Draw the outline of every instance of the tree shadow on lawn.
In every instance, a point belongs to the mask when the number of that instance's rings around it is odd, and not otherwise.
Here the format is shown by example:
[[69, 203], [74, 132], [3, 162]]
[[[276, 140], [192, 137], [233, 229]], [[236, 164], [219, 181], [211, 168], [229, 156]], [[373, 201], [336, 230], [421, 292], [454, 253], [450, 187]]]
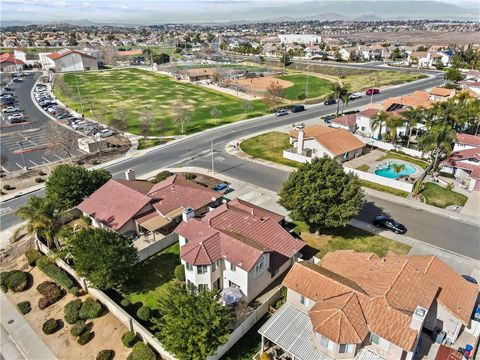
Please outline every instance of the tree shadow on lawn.
[[132, 280], [126, 288], [127, 293], [137, 292], [138, 293], [146, 293], [157, 288], [162, 285], [168, 282], [174, 278], [174, 270], [176, 266], [180, 264], [179, 254], [167, 252], [165, 253], [160, 253], [145, 260], [135, 266], [133, 274]]

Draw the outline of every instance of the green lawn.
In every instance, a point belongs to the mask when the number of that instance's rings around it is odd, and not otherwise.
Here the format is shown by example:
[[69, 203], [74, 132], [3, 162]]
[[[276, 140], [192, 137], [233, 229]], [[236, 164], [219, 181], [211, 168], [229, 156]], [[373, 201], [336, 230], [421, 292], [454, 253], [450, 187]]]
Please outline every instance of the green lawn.
[[[294, 74], [292, 75], [286, 75], [278, 77], [284, 80], [290, 81], [295, 84], [290, 87], [284, 89], [285, 97], [289, 100], [298, 100], [298, 96], [305, 93], [306, 89], [307, 77], [305, 74]], [[315, 76], [309, 75], [308, 78], [308, 99], [319, 97], [327, 94], [331, 92], [330, 88], [331, 82], [328, 80], [320, 78]]]
[[424, 188], [421, 193], [425, 199], [427, 204], [442, 208], [452, 205], [464, 206], [468, 198], [464, 195], [459, 193], [442, 187], [433, 183], [429, 182], [424, 184]]
[[357, 170], [364, 171], [364, 172], [368, 172], [369, 168], [370, 169], [369, 165], [365, 164], [359, 166], [355, 169]]
[[429, 163], [426, 161], [413, 157], [395, 152], [389, 151], [387, 154], [377, 159], [377, 161], [382, 161], [386, 159], [397, 159], [406, 161], [415, 164], [424, 169], [428, 167]]
[[361, 186], [375, 190], [390, 193], [390, 194], [406, 198], [409, 194], [408, 192], [397, 189], [383, 185], [368, 181], [367, 180], [359, 179]]
[[408, 245], [379, 236], [349, 225], [344, 228], [328, 229], [322, 230], [320, 236], [308, 231], [308, 227], [301, 222], [295, 229], [300, 235], [302, 239], [315, 249], [318, 250], [317, 257], [322, 258], [326, 253], [338, 250], [353, 250], [361, 252], [373, 252], [381, 257], [385, 255], [388, 250], [398, 254], [407, 254], [410, 249]]
[[174, 279], [174, 270], [176, 266], [180, 264], [179, 249], [179, 244], [177, 243], [153, 256], [143, 261], [135, 266], [133, 278], [129, 287], [122, 295], [128, 299], [133, 304], [140, 302], [153, 309], [157, 308], [157, 302], [164, 292], [166, 284]]
[[349, 75], [342, 79], [343, 83], [350, 85], [351, 91], [360, 91], [365, 90], [372, 86], [372, 82], [375, 81], [375, 86], [380, 88], [384, 86], [393, 85], [397, 85], [421, 79], [426, 77], [426, 75], [419, 73], [415, 72], [395, 71], [378, 71], [366, 74], [361, 74]]
[[140, 139], [139, 142], [138, 150], [141, 150], [156, 146], [167, 143], [168, 142], [173, 140], [175, 138], [162, 138], [158, 139]]
[[302, 164], [283, 158], [283, 150], [288, 149], [292, 147], [289, 142], [289, 135], [281, 132], [269, 132], [258, 136], [250, 138], [242, 142], [240, 145], [241, 150], [252, 157], [259, 158], [293, 167], [298, 167]]
[[[86, 115], [104, 123], [111, 121], [117, 108], [125, 108], [127, 113], [128, 125], [127, 131], [135, 134], [139, 134], [139, 126], [141, 114], [147, 110], [153, 115], [154, 120], [151, 126], [151, 135], [176, 135], [181, 133], [179, 124], [173, 123], [173, 116], [177, 100], [183, 101], [192, 117], [185, 127], [185, 134], [197, 132], [208, 128], [245, 119], [244, 111], [241, 107], [243, 100], [235, 97], [192, 84], [176, 81], [167, 76], [139, 69], [122, 69], [61, 75], [71, 90], [66, 94], [62, 94], [57, 85], [54, 89], [56, 96], [72, 109], [81, 110], [81, 102], [77, 94], [76, 81], [78, 80], [80, 94], [83, 100]], [[261, 100], [255, 100], [251, 111], [247, 113], [247, 117], [253, 117], [265, 114], [268, 110]], [[212, 118], [211, 112], [214, 107], [221, 111], [221, 116], [217, 119]]]

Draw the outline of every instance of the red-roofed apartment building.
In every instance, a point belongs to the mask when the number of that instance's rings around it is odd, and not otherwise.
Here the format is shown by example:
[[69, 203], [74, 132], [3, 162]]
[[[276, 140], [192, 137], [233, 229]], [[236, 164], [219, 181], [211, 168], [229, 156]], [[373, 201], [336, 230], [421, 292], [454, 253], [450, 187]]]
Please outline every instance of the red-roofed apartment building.
[[215, 204], [223, 195], [177, 175], [172, 175], [165, 180], [156, 184], [142, 180], [136, 180], [134, 171], [130, 169], [126, 172], [127, 180], [111, 179], [76, 207], [84, 214], [91, 218], [94, 226], [110, 229], [135, 238], [141, 235], [145, 237], [152, 237], [154, 241], [162, 239], [165, 235], [170, 234], [180, 221], [185, 210], [198, 216], [208, 212], [210, 205]]
[[39, 54], [40, 62], [44, 68], [54, 68], [56, 72], [88, 71], [89, 70], [98, 70], [97, 60], [95, 57], [83, 52], [72, 50], [66, 48], [56, 52]]
[[308, 262], [295, 263], [282, 283], [288, 288], [286, 303], [258, 330], [262, 337], [262, 353], [267, 339], [283, 349], [290, 358], [301, 360], [323, 359], [408, 360], [413, 358], [424, 328], [432, 331], [439, 329], [444, 331], [448, 342], [454, 343], [464, 327], [468, 327], [479, 293], [479, 286], [468, 282], [435, 256], [413, 256], [388, 253], [383, 259], [372, 253], [345, 250], [329, 253], [322, 258], [319, 264]]
[[179, 225], [175, 231], [179, 236], [180, 251], [181, 261], [185, 268], [185, 277], [188, 284], [192, 284], [201, 290], [233, 288], [240, 288], [244, 301], [248, 302], [253, 299], [281, 274], [288, 269], [301, 250], [305, 245], [303, 241], [295, 239], [281, 226], [284, 220], [283, 216], [277, 214], [239, 199], [234, 199], [228, 203], [224, 204], [209, 212], [202, 219], [190, 218]]
[[0, 54], [0, 70], [3, 72], [13, 72], [17, 71], [23, 67], [21, 66], [25, 63], [23, 61], [15, 57], [13, 53], [2, 53], [4, 54]]

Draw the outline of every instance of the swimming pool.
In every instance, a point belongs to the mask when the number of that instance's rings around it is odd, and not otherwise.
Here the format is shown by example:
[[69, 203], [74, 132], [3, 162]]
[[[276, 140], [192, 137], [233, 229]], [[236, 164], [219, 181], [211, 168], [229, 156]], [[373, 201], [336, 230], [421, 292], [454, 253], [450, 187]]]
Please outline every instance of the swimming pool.
[[[375, 171], [375, 174], [381, 176], [392, 179], [397, 179], [395, 178], [400, 177], [413, 174], [417, 172], [417, 170], [411, 165], [392, 161], [385, 164], [383, 164], [379, 165]], [[394, 170], [392, 164], [404, 165], [404, 168], [397, 174]]]

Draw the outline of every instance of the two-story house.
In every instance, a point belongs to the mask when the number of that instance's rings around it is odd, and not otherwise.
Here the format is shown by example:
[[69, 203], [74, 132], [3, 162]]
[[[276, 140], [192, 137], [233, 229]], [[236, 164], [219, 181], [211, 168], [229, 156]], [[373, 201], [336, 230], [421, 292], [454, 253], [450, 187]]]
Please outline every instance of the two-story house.
[[435, 256], [404, 256], [388, 253], [383, 259], [372, 253], [358, 253], [350, 250], [329, 253], [317, 264], [302, 262], [294, 264], [283, 283], [288, 288], [286, 303], [258, 330], [262, 337], [262, 352], [278, 347], [290, 357], [298, 360], [331, 359], [351, 359], [365, 353], [369, 359], [412, 359], [419, 343], [419, 339], [423, 329], [433, 330], [440, 329], [445, 332], [447, 341], [454, 343], [464, 327], [468, 326], [479, 292], [479, 287], [466, 281]]
[[183, 221], [175, 230], [179, 237], [181, 263], [184, 265], [186, 282], [193, 285], [200, 290], [222, 289], [229, 288], [240, 288], [245, 302], [252, 300], [273, 281], [290, 267], [295, 258], [301, 257], [300, 251], [305, 245], [303, 241], [295, 239], [282, 227], [285, 217], [239, 199], [235, 199], [214, 209], [200, 218], [194, 218], [194, 214], [185, 212]]

